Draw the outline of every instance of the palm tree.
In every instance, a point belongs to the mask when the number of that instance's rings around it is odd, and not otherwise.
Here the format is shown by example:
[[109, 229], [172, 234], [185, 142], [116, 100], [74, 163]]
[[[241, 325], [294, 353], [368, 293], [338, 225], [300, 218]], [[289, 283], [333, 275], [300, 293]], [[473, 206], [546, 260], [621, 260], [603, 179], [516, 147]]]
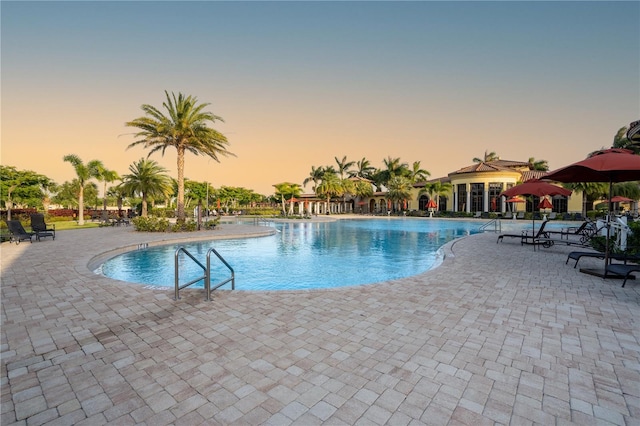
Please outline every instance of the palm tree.
[[356, 162], [357, 171], [350, 173], [351, 177], [359, 177], [367, 179], [371, 179], [372, 176], [375, 171], [375, 167], [371, 165], [370, 161], [363, 157], [362, 159]]
[[500, 157], [494, 152], [488, 152], [486, 149], [484, 155], [483, 159], [481, 159], [477, 157], [473, 158], [473, 162], [479, 163], [486, 162], [496, 161], [500, 159]]
[[197, 98], [179, 93], [177, 97], [174, 93], [165, 92], [167, 100], [162, 104], [168, 115], [153, 106], [145, 104], [141, 107], [146, 115], [135, 119], [124, 125], [141, 129], [135, 136], [138, 140], [130, 144], [129, 148], [138, 145], [142, 145], [146, 148], [150, 148], [149, 156], [159, 150], [163, 155], [167, 147], [174, 147], [177, 152], [177, 180], [178, 184], [177, 215], [178, 221], [185, 221], [184, 200], [184, 158], [187, 151], [197, 155], [205, 155], [219, 162], [219, 156], [235, 155], [227, 150], [228, 141], [226, 137], [216, 130], [207, 126], [208, 122], [214, 123], [224, 119], [209, 112], [203, 111], [210, 103], [198, 103]]
[[138, 162], [130, 165], [129, 169], [131, 173], [123, 176], [123, 181], [122, 186], [125, 192], [132, 196], [140, 193], [142, 200], [142, 210], [141, 215], [147, 218], [148, 210], [147, 206], [149, 197], [156, 198], [165, 197], [167, 193], [171, 190], [171, 180], [167, 174], [167, 169], [159, 165], [156, 161], [142, 158]]
[[121, 178], [116, 171], [106, 169], [100, 161], [97, 167], [97, 171], [96, 180], [103, 182], [103, 210], [107, 210], [107, 183], [111, 183]]
[[401, 202], [411, 197], [411, 192], [413, 188], [413, 185], [408, 177], [402, 176], [393, 176], [388, 183], [388, 193], [387, 198], [393, 202]]
[[592, 202], [600, 198], [608, 196], [608, 186], [606, 183], [596, 182], [579, 182], [577, 183], [570, 183], [563, 185], [564, 187], [572, 190], [573, 191], [580, 191], [583, 195], [582, 200], [583, 198], [582, 214], [585, 218], [587, 214], [587, 208], [588, 202]]
[[429, 171], [420, 168], [420, 161], [414, 161], [412, 167], [409, 171], [408, 177], [411, 183], [421, 182], [426, 180], [431, 175]]
[[390, 155], [387, 159], [383, 160], [386, 169], [381, 170], [379, 178], [381, 179], [383, 185], [388, 187], [388, 183], [393, 177], [400, 176], [406, 176], [409, 172], [408, 164], [401, 162], [400, 158], [391, 158]]
[[78, 187], [78, 225], [84, 225], [84, 191], [85, 185], [89, 179], [97, 177], [99, 173], [98, 171], [102, 164], [99, 160], [93, 160], [86, 164], [75, 154], [70, 154], [63, 157], [63, 161], [71, 163], [77, 175]]
[[277, 184], [273, 185], [276, 189], [275, 196], [281, 199], [283, 215], [287, 216], [286, 201], [290, 200], [289, 213], [291, 216], [293, 213], [293, 203], [292, 199], [300, 196], [302, 189], [299, 184], [288, 182], [284, 182]]
[[441, 182], [440, 180], [428, 183], [419, 191], [418, 196], [420, 196], [424, 194], [428, 194], [431, 199], [435, 198], [436, 202], [436, 211], [439, 211], [439, 202], [440, 196], [448, 195], [452, 188], [452, 184], [448, 182]]
[[324, 173], [324, 168], [321, 166], [317, 168], [314, 166], [312, 166], [311, 171], [309, 175], [303, 182], [303, 186], [307, 187], [306, 186], [309, 182], [313, 182], [313, 186], [312, 189], [315, 193], [315, 190], [317, 186], [319, 181], [321, 181], [322, 177]]
[[335, 161], [338, 166], [338, 175], [339, 173], [341, 179], [344, 179], [349, 170], [355, 163], [354, 161], [347, 161], [347, 157], [343, 156], [342, 160], [339, 160], [338, 157], [334, 157]]
[[321, 197], [324, 196], [327, 200], [327, 213], [329, 213], [329, 207], [332, 196], [341, 196], [343, 193], [343, 186], [340, 180], [335, 171], [332, 169], [324, 172], [326, 173], [323, 176], [322, 181], [316, 189], [316, 194]]
[[541, 171], [549, 171], [549, 168], [547, 160], [536, 160], [533, 156], [528, 159], [529, 168], [530, 170]]

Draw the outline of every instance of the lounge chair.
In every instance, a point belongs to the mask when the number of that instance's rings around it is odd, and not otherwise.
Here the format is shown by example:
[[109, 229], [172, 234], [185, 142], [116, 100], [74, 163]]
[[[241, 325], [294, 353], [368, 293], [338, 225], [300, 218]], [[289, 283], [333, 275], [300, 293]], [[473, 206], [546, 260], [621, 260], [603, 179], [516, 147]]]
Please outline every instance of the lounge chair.
[[591, 237], [597, 233], [597, 231], [595, 223], [589, 220], [585, 220], [579, 227], [572, 227], [564, 228], [559, 231], [551, 230], [547, 231], [551, 234], [559, 234], [560, 238], [564, 238], [568, 239], [572, 236], [579, 236], [581, 243], [586, 243]]
[[517, 212], [517, 216], [516, 219], [524, 219], [525, 217], [525, 213], [523, 212]]
[[640, 272], [640, 264], [611, 264], [606, 266], [605, 271], [605, 279], [607, 276], [607, 274], [613, 274], [625, 277], [622, 284], [624, 288], [627, 280], [633, 276], [631, 274], [635, 272]]
[[[584, 257], [600, 259], [604, 260], [605, 256], [605, 252], [589, 251], [574, 251], [570, 252], [565, 263], [566, 265], [570, 259], [575, 261], [574, 268], [576, 268], [578, 263], [580, 259]], [[622, 253], [609, 253], [609, 259], [621, 261], [625, 262], [629, 261], [636, 262], [640, 261], [640, 256], [634, 255], [630, 255]]]
[[28, 240], [32, 243], [32, 237], [35, 233], [26, 231], [23, 226], [19, 220], [6, 220], [7, 226], [9, 230], [10, 234], [10, 242], [16, 242], [18, 245], [21, 241]]
[[555, 212], [551, 212], [548, 217], [550, 221], [551, 220], [555, 220], [557, 216], [557, 213]]
[[30, 216], [31, 220], [31, 228], [34, 233], [35, 231], [36, 238], [39, 242], [42, 237], [51, 236], [54, 241], [55, 239], [55, 224], [51, 228], [45, 223], [44, 214], [33, 214]]
[[502, 242], [505, 237], [516, 238], [521, 238], [521, 245], [528, 244], [545, 244], [537, 241], [544, 237], [548, 237], [548, 231], [545, 230], [548, 221], [544, 221], [536, 232], [529, 234], [528, 231], [523, 231], [519, 234], [502, 234], [498, 236], [497, 243]]
[[481, 218], [482, 212], [480, 211], [476, 211], [473, 217], [474, 218]]
[[512, 219], [513, 217], [513, 216], [512, 212], [509, 211], [505, 213], [504, 218], [507, 219]]

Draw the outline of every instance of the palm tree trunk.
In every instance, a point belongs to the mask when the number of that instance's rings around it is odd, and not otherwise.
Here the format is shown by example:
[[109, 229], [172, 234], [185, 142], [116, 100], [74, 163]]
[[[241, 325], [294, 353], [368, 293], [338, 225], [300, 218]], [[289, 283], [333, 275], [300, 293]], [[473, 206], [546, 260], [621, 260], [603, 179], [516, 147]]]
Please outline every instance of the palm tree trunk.
[[82, 184], [80, 186], [78, 200], [78, 225], [84, 225], [84, 188]]
[[141, 216], [143, 217], [147, 217], [148, 213], [147, 204], [147, 198], [146, 193], [143, 193], [142, 198], [142, 203]]
[[177, 149], [177, 172], [178, 176], [177, 181], [178, 186], [177, 203], [177, 220], [181, 222], [185, 221], [184, 194], [184, 164], [185, 148], [180, 145]]

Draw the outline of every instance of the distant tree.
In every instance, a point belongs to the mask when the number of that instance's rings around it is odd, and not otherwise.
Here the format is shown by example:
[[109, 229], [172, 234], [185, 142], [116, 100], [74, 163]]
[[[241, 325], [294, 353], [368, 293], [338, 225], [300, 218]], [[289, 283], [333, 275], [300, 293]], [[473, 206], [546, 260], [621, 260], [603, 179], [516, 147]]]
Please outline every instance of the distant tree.
[[366, 179], [372, 180], [372, 175], [375, 171], [375, 167], [371, 165], [370, 161], [363, 157], [362, 159], [356, 162], [357, 170], [350, 173], [351, 177], [358, 177]]
[[15, 202], [28, 207], [41, 207], [47, 191], [54, 188], [56, 184], [47, 177], [28, 170], [18, 170], [12, 166], [8, 166], [0, 165], [0, 198], [2, 202], [7, 210], [8, 220], [11, 220], [11, 210]]
[[440, 197], [449, 194], [452, 188], [452, 184], [448, 182], [435, 181], [427, 183], [419, 192], [418, 195], [428, 194], [430, 198], [436, 200], [436, 210], [439, 210], [440, 206], [439, 205]]
[[325, 197], [327, 201], [327, 208], [329, 208], [330, 202], [332, 197], [338, 197], [343, 195], [343, 187], [342, 182], [339, 177], [333, 169], [328, 169], [330, 170], [326, 170], [323, 176], [322, 181], [319, 185], [316, 190], [316, 194], [320, 197]]
[[98, 160], [92, 160], [85, 165], [83, 161], [75, 154], [70, 154], [63, 157], [63, 161], [68, 162], [73, 166], [77, 176], [78, 182], [77, 188], [78, 190], [78, 225], [84, 225], [84, 191], [85, 185], [89, 179], [98, 177], [100, 168], [102, 167], [102, 163]]
[[341, 179], [345, 179], [345, 175], [347, 175], [348, 177], [349, 169], [356, 163], [353, 161], [347, 161], [347, 157], [343, 156], [341, 160], [336, 157], [334, 157], [335, 160], [338, 167], [337, 171]]
[[299, 184], [288, 182], [285, 182], [273, 185], [276, 190], [275, 196], [281, 200], [282, 205], [282, 209], [283, 215], [287, 215], [286, 203], [289, 202], [289, 214], [292, 215], [293, 213], [293, 204], [292, 199], [300, 196], [302, 189]]
[[107, 183], [112, 183], [120, 178], [117, 172], [112, 170], [106, 169], [101, 161], [96, 164], [96, 179], [101, 182], [103, 182], [103, 210], [107, 210], [107, 189], [106, 187]]
[[500, 159], [500, 157], [494, 152], [488, 152], [486, 149], [483, 158], [479, 158], [477, 157], [473, 158], [473, 162], [477, 163], [486, 162], [496, 161]]
[[379, 177], [382, 185], [388, 188], [388, 184], [390, 180], [394, 177], [401, 176], [407, 176], [409, 172], [409, 168], [407, 163], [401, 162], [400, 158], [393, 158], [389, 156], [383, 162], [386, 168], [381, 170]]
[[409, 171], [407, 176], [411, 183], [421, 182], [427, 180], [430, 175], [430, 172], [426, 170], [421, 168], [421, 161], [416, 161], [412, 163], [412, 167]]
[[131, 164], [129, 168], [130, 173], [122, 177], [123, 182], [122, 186], [125, 193], [131, 196], [140, 195], [142, 199], [142, 209], [141, 214], [144, 218], [148, 216], [148, 202], [149, 198], [163, 198], [170, 191], [171, 181], [167, 174], [167, 170], [156, 162], [152, 160], [141, 158], [138, 162]]
[[126, 126], [138, 128], [140, 131], [134, 135], [139, 139], [130, 144], [129, 147], [140, 145], [150, 149], [149, 156], [155, 152], [160, 151], [163, 155], [167, 147], [174, 147], [177, 152], [177, 221], [185, 221], [184, 200], [184, 167], [185, 153], [190, 152], [196, 155], [205, 155], [219, 162], [219, 156], [235, 155], [227, 150], [228, 140], [223, 134], [212, 128], [207, 127], [207, 123], [214, 123], [224, 119], [209, 112], [203, 111], [210, 103], [198, 103], [197, 98], [179, 93], [177, 97], [174, 93], [170, 94], [165, 90], [166, 101], [162, 104], [168, 115], [153, 106], [145, 104], [141, 107], [146, 115], [126, 123]]
[[576, 183], [568, 183], [563, 185], [564, 187], [573, 191], [581, 191], [583, 195], [582, 216], [586, 217], [589, 203], [592, 203], [600, 198], [608, 196], [608, 184], [599, 182], [580, 182]]
[[304, 179], [303, 184], [306, 188], [307, 183], [313, 182], [312, 191], [316, 192], [315, 191], [318, 184], [321, 180], [324, 173], [324, 168], [321, 166], [317, 168], [314, 166], [312, 166], [310, 173], [308, 177]]
[[536, 160], [533, 156], [528, 159], [529, 170], [540, 171], [548, 171], [549, 169], [547, 160]]
[[387, 197], [394, 203], [399, 203], [404, 201], [410, 198], [413, 185], [408, 177], [404, 176], [393, 176], [388, 183], [388, 193]]

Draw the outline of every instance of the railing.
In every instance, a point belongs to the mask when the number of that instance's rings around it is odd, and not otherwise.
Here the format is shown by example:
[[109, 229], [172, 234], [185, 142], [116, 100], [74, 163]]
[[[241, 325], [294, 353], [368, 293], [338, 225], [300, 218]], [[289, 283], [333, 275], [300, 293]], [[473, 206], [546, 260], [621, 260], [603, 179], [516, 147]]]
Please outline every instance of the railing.
[[494, 228], [492, 232], [497, 232], [495, 233], [501, 232], [501, 222], [500, 218], [495, 218], [484, 224], [480, 227], [480, 231], [486, 231], [492, 224]]
[[[211, 291], [216, 289], [225, 284], [231, 281], [232, 290], [235, 290], [235, 273], [233, 269], [219, 253], [213, 248], [209, 249], [206, 256], [206, 266], [199, 261], [188, 251], [183, 247], [179, 247], [175, 253], [175, 288], [174, 299], [179, 301], [179, 290], [183, 289], [191, 285], [204, 280], [204, 284], [206, 296], [205, 300], [211, 300]], [[195, 262], [203, 271], [204, 275], [194, 279], [184, 284], [180, 285], [179, 280], [179, 256], [181, 252], [185, 254]], [[212, 289], [211, 284], [211, 253], [215, 254], [218, 259], [231, 271], [231, 276], [215, 284]]]

